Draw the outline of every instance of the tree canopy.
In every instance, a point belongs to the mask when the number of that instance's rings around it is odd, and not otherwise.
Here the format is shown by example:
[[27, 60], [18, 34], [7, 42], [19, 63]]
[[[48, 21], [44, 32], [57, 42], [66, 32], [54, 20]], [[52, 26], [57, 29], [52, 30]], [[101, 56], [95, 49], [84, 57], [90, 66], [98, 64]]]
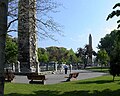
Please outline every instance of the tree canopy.
[[62, 47], [50, 46], [51, 47], [43, 48], [38, 48], [38, 58], [39, 62], [44, 62], [45, 63], [53, 61], [60, 63], [64, 62], [65, 63], [66, 61], [67, 64], [74, 63], [78, 63], [80, 61], [79, 58], [78, 59], [75, 53], [72, 49], [68, 50], [66, 48]]
[[[114, 78], [116, 75], [120, 75], [120, 70], [119, 72], [120, 68], [120, 58], [119, 60], [120, 56], [120, 30], [118, 30], [116, 36], [115, 40], [112, 41], [114, 41], [113, 44], [110, 57], [110, 74], [113, 75], [113, 80], [114, 82]], [[107, 20], [110, 20], [108, 19], [115, 17], [113, 16], [118, 16], [116, 17], [120, 16], [120, 10], [115, 10], [117, 11], [114, 11], [108, 15]], [[116, 7], [120, 7], [120, 3], [119, 3], [115, 4], [116, 5], [112, 8], [115, 9]], [[120, 20], [117, 21], [118, 25], [118, 29], [120, 26]]]
[[[110, 20], [108, 19], [115, 17], [113, 16], [118, 16], [116, 17], [120, 16], [120, 10], [115, 10], [117, 11], [112, 11], [108, 16], [106, 20]], [[114, 9], [118, 7], [120, 7], [120, 3], [119, 3], [115, 4], [116, 5], [112, 8]], [[116, 28], [119, 28], [120, 26], [119, 22], [120, 24], [120, 20], [118, 20], [117, 23], [118, 23], [118, 27]]]
[[102, 49], [98, 51], [97, 56], [98, 59], [101, 66], [102, 68], [104, 64], [104, 66], [108, 65], [109, 57], [105, 49]]
[[5, 60], [7, 64], [8, 62], [9, 64], [12, 63], [10, 64], [15, 63], [17, 62], [17, 58], [18, 50], [17, 42], [16, 38], [12, 38], [12, 37], [7, 35], [6, 41], [5, 54]]
[[106, 36], [102, 38], [101, 39], [99, 42], [98, 47], [96, 48], [101, 49], [105, 49], [109, 56], [110, 54], [111, 56], [111, 53], [114, 47], [114, 43], [116, 40], [118, 32], [118, 30], [113, 30], [113, 32], [112, 30], [110, 34], [106, 34]]

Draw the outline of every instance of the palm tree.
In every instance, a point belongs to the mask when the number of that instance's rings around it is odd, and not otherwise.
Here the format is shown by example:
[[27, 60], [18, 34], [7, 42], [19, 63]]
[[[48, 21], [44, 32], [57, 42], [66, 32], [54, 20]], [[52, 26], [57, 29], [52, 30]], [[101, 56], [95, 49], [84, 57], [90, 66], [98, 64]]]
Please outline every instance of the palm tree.
[[[116, 11], [111, 12], [108, 16], [106, 20], [110, 20], [108, 19], [115, 17], [113, 16], [118, 16], [116, 17], [120, 16], [120, 10], [116, 10]], [[115, 4], [116, 5], [112, 8], [114, 9], [118, 7], [120, 7], [120, 3], [119, 3]], [[118, 27], [116, 28], [120, 28], [120, 24], [118, 24]], [[117, 23], [119, 23], [120, 23], [120, 20], [118, 20]]]

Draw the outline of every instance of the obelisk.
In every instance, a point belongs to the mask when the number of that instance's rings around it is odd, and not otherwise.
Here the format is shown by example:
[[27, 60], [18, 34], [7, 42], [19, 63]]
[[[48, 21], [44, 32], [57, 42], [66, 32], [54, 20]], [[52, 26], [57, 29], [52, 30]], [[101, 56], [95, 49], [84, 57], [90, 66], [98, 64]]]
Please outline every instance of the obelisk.
[[89, 63], [92, 64], [92, 37], [90, 33], [89, 38]]
[[20, 71], [25, 73], [30, 72], [30, 67], [32, 66], [36, 66], [38, 62], [37, 61], [37, 47], [36, 40], [37, 42], [36, 35], [36, 18], [35, 20], [36, 14], [36, 0], [19, 0], [19, 4], [18, 17], [18, 60], [20, 63]]

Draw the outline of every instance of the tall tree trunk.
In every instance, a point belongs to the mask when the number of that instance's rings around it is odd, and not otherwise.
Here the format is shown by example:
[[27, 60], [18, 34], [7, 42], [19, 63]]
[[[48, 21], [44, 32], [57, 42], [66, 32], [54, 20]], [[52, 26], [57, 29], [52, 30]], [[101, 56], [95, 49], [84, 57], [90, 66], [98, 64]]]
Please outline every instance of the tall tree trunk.
[[4, 96], [4, 70], [5, 56], [5, 43], [6, 39], [7, 27], [7, 18], [8, 4], [8, 0], [0, 0], [0, 96]]

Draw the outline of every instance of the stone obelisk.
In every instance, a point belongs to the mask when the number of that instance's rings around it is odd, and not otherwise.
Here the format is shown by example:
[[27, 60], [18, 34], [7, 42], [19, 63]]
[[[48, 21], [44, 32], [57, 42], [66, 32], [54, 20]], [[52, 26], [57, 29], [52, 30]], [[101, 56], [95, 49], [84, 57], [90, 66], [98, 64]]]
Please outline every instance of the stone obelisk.
[[92, 64], [92, 37], [90, 33], [89, 38], [89, 63]]
[[37, 41], [36, 34], [36, 18], [35, 20], [36, 14], [36, 0], [19, 0], [19, 4], [18, 17], [18, 60], [20, 63], [20, 71], [25, 73], [30, 72], [30, 67], [32, 66], [36, 66], [38, 62], [36, 61], [38, 61], [37, 58], [37, 48], [36, 39]]

